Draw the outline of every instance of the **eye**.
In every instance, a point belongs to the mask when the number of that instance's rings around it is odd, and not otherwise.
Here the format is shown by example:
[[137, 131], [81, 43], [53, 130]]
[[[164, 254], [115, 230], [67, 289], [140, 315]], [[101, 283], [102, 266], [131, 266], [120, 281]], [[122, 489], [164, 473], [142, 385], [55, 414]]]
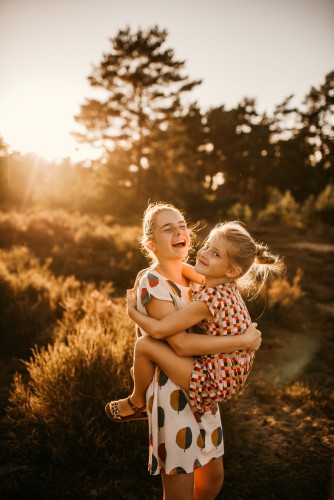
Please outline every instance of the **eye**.
[[213, 254], [214, 257], [219, 257], [220, 256], [218, 252], [214, 251]]

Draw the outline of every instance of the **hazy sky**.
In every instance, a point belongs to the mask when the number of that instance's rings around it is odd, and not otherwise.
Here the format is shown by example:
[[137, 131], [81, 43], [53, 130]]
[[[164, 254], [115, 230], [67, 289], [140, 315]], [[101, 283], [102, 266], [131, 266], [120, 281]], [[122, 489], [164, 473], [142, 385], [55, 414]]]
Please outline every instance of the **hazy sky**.
[[11, 146], [23, 152], [34, 151], [50, 159], [60, 156], [82, 158], [86, 151], [75, 143], [69, 134], [77, 127], [73, 119], [85, 97], [95, 96], [86, 81], [93, 64], [99, 64], [103, 52], [107, 52], [110, 47], [109, 39], [126, 26], [147, 28], [156, 24], [169, 32], [166, 46], [174, 49], [177, 59], [186, 59], [186, 71], [192, 79], [203, 78], [203, 83], [192, 95], [203, 109], [224, 104], [228, 108], [235, 106], [245, 96], [256, 97], [259, 111], [272, 111], [273, 107], [293, 92], [298, 106], [311, 87], [322, 83], [326, 74], [334, 69], [334, 0], [0, 0], [0, 134]]

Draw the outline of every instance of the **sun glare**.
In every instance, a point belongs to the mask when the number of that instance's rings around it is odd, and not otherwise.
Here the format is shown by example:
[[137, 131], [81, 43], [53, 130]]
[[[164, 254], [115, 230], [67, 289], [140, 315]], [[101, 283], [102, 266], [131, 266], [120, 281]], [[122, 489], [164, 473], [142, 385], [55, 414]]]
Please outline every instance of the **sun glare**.
[[76, 126], [73, 116], [78, 110], [74, 107], [73, 111], [68, 109], [58, 89], [51, 89], [48, 81], [44, 91], [30, 82], [26, 87], [25, 95], [12, 89], [15, 99], [7, 99], [12, 109], [7, 110], [6, 131], [0, 133], [11, 148], [23, 154], [28, 153], [35, 153], [49, 161], [69, 157], [72, 161], [77, 162], [97, 158], [100, 153], [88, 145], [78, 144], [70, 133], [75, 130]]

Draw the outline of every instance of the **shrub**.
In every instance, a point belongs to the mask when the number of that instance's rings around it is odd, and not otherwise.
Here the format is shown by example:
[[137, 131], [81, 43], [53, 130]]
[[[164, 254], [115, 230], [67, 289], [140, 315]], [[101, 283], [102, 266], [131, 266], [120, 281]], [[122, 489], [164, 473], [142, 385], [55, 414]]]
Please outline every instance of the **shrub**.
[[333, 224], [334, 218], [334, 184], [328, 184], [325, 189], [321, 192], [315, 201], [315, 207], [317, 213], [323, 221], [328, 223]]
[[62, 303], [66, 296], [79, 293], [81, 287], [79, 282], [72, 277], [62, 278], [55, 277], [49, 270], [49, 261], [42, 265], [25, 247], [15, 247], [11, 250], [0, 252], [1, 259], [0, 270], [0, 323], [1, 337], [0, 341], [2, 348], [14, 355], [19, 356], [25, 356], [28, 349], [36, 343], [41, 344], [51, 341], [53, 335], [52, 330], [57, 320], [61, 318], [63, 312]]
[[[88, 468], [95, 465], [116, 469], [137, 459], [147, 447], [147, 434], [145, 424], [125, 424], [120, 434], [120, 428], [108, 420], [104, 412], [104, 405], [108, 400], [121, 397], [129, 393], [130, 387], [129, 369], [131, 365], [134, 339], [134, 327], [125, 312], [124, 301], [116, 301], [108, 311], [103, 311], [104, 320], [108, 318], [108, 325], [96, 327], [96, 318], [92, 318], [88, 315], [74, 325], [66, 340], [56, 340], [53, 346], [34, 351], [31, 360], [25, 364], [30, 378], [25, 384], [20, 376], [16, 375], [10, 396], [5, 421], [7, 432], [7, 445], [10, 449], [10, 460], [22, 464], [39, 465], [42, 459], [48, 463], [69, 464], [77, 464]], [[137, 442], [129, 458], [128, 453], [133, 442]]]
[[73, 275], [78, 279], [86, 281], [93, 281], [97, 283], [109, 281], [122, 291], [129, 287], [137, 271], [147, 264], [139, 249], [139, 244], [137, 239], [140, 234], [140, 228], [132, 226], [118, 226], [110, 216], [100, 217], [68, 213], [63, 210], [45, 210], [41, 212], [30, 212], [22, 213], [16, 212], [4, 213], [0, 212], [0, 246], [9, 249], [14, 245], [27, 247], [41, 262], [48, 261], [50, 270], [56, 275], [68, 276]]
[[253, 214], [251, 209], [249, 205], [247, 204], [242, 204], [239, 202], [233, 205], [228, 211], [228, 217], [235, 220], [241, 220], [245, 222], [248, 222], [252, 220]]
[[301, 226], [302, 222], [300, 212], [300, 207], [293, 197], [290, 191], [286, 191], [283, 195], [278, 189], [272, 189], [269, 201], [265, 209], [260, 211], [257, 217], [259, 221], [270, 222], [282, 222], [288, 225], [297, 226]]
[[298, 268], [291, 284], [289, 282], [286, 278], [280, 280], [276, 280], [271, 283], [268, 292], [268, 300], [269, 307], [280, 306], [287, 308], [291, 308], [295, 303], [303, 294], [302, 290], [300, 286], [300, 282], [303, 275], [302, 269]]

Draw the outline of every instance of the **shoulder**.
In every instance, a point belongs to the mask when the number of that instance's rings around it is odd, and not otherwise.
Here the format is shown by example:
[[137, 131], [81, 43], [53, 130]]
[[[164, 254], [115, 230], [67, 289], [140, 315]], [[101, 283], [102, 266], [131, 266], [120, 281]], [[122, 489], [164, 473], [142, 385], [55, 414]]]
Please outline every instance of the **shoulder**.
[[238, 291], [238, 290], [235, 284], [228, 283], [226, 284], [219, 285], [215, 287], [207, 287], [205, 286], [201, 287], [199, 291], [195, 293], [195, 299], [202, 301], [207, 304], [212, 305], [219, 309], [223, 303], [229, 302], [231, 295]]
[[139, 297], [138, 297], [142, 305], [145, 306], [151, 299], [153, 297], [160, 300], [164, 300], [171, 301], [170, 291], [165, 279], [160, 275], [156, 273], [152, 269], [148, 269], [142, 276], [139, 283], [138, 289]]

